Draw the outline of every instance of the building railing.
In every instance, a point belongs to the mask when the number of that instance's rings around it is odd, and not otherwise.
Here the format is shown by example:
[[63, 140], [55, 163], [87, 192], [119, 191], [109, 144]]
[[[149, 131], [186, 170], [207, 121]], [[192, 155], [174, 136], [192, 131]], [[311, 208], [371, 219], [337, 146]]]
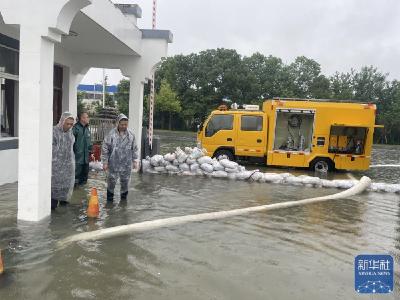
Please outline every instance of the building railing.
[[91, 134], [91, 139], [93, 143], [97, 143], [102, 142], [104, 138], [115, 125], [115, 120], [110, 119], [96, 118], [91, 118], [90, 121], [89, 126]]

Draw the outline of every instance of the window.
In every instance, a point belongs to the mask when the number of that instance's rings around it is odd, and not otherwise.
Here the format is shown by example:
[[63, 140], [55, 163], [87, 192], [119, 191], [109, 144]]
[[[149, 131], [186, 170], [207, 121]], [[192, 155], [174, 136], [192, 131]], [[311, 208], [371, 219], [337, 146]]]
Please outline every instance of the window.
[[15, 116], [16, 112], [16, 99], [15, 99], [19, 70], [19, 50], [18, 52], [19, 45], [18, 41], [1, 34], [0, 35], [0, 137], [11, 137], [15, 136], [17, 131], [15, 127], [16, 120]]
[[232, 130], [233, 128], [233, 115], [214, 115], [210, 120], [207, 125], [207, 127], [205, 133], [206, 137], [210, 137], [214, 135], [216, 133], [221, 130]]
[[19, 68], [18, 63], [18, 58], [19, 54], [18, 51], [4, 46], [3, 47], [0, 43], [0, 72], [14, 75], [18, 75]]
[[261, 116], [242, 116], [241, 119], [241, 130], [244, 131], [262, 131], [263, 127], [263, 117]]
[[5, 79], [0, 77], [0, 119], [1, 137], [11, 137], [15, 135], [14, 124], [14, 110], [15, 112], [14, 103], [14, 93], [15, 85], [13, 80]]

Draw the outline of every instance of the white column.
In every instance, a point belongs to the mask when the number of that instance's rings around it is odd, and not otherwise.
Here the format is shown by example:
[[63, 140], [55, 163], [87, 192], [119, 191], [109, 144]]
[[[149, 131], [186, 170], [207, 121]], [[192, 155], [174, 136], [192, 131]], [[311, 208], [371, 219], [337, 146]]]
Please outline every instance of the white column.
[[77, 79], [78, 75], [72, 72], [69, 72], [69, 85], [68, 89], [69, 99], [69, 112], [71, 112], [76, 118], [77, 114], [77, 85], [78, 87]]
[[134, 132], [137, 143], [139, 156], [140, 158], [141, 148], [142, 127], [143, 111], [143, 100], [144, 84], [143, 80], [140, 80], [132, 76], [130, 80], [129, 104], [129, 128]]
[[69, 111], [70, 97], [69, 93], [70, 77], [70, 68], [66, 66], [62, 66], [63, 70], [62, 89], [62, 112]]
[[71, 68], [63, 66], [63, 87], [62, 94], [63, 92], [62, 101], [62, 111], [68, 111], [74, 115], [75, 118], [77, 115], [77, 94], [78, 78], [78, 74], [71, 72]]
[[19, 93], [19, 152], [18, 183], [18, 220], [38, 221], [50, 215], [51, 179], [52, 139], [53, 80], [54, 50], [54, 43], [42, 37], [38, 30], [21, 24], [20, 31]]

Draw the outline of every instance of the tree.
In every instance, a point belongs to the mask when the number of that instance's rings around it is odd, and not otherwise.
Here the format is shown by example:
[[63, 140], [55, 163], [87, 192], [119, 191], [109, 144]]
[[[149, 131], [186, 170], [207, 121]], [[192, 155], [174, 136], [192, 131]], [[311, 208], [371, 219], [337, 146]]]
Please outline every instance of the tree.
[[354, 93], [353, 84], [354, 80], [353, 79], [355, 71], [353, 70], [352, 69], [350, 73], [340, 73], [336, 72], [333, 76], [330, 77], [330, 89], [331, 97], [335, 99], [353, 99], [354, 96], [353, 91]]
[[178, 113], [182, 111], [181, 105], [176, 93], [171, 89], [171, 87], [166, 80], [162, 80], [159, 92], [156, 95], [156, 100], [155, 107], [156, 111], [160, 112], [164, 117], [164, 114], [168, 114], [169, 118], [168, 127], [170, 131], [172, 128], [172, 116], [174, 113]]
[[115, 95], [115, 99], [117, 103], [119, 111], [127, 116], [129, 115], [129, 99], [130, 81], [126, 79], [121, 79], [117, 87], [117, 92]]
[[331, 97], [330, 88], [330, 80], [326, 77], [324, 75], [320, 75], [316, 77], [315, 77], [312, 82], [310, 87], [310, 91], [312, 98], [319, 99], [328, 99]]
[[81, 101], [86, 97], [86, 93], [81, 91], [80, 90], [77, 94], [77, 109], [78, 115], [81, 111], [82, 113], [86, 108], [83, 102]]
[[293, 81], [294, 87], [293, 85], [293, 90], [295, 97], [304, 98], [312, 98], [312, 93], [311, 89], [314, 81], [320, 74], [321, 69], [319, 64], [315, 61], [311, 59], [301, 56], [299, 57], [297, 57], [293, 63], [289, 65], [289, 70], [290, 76]]
[[[174, 124], [181, 129], [192, 129], [195, 120], [201, 120], [220, 104], [222, 98], [226, 97], [239, 104], [248, 103], [255, 103], [260, 104], [264, 99], [276, 97], [286, 97], [336, 99], [365, 102], [374, 102], [377, 106], [377, 121], [386, 126], [382, 140], [389, 143], [400, 142], [400, 125], [397, 121], [400, 117], [400, 84], [396, 81], [389, 82], [386, 74], [382, 73], [372, 66], [362, 68], [358, 71], [352, 69], [350, 72], [336, 73], [329, 77], [321, 74], [321, 68], [318, 62], [303, 56], [297, 57], [293, 63], [285, 64], [280, 58], [256, 53], [248, 57], [242, 57], [234, 49], [211, 49], [187, 55], [178, 55], [164, 59], [156, 74], [156, 90], [158, 94], [166, 82], [180, 103], [181, 111], [172, 113], [174, 117]], [[165, 111], [160, 111], [156, 103], [156, 112], [161, 119], [170, 115]], [[145, 100], [149, 89], [145, 88]]]
[[383, 96], [383, 92], [385, 88], [386, 82], [387, 74], [383, 74], [378, 71], [374, 66], [370, 66], [361, 68], [360, 72], [354, 74], [353, 80], [354, 98], [355, 99], [360, 101], [377, 102], [377, 100]]

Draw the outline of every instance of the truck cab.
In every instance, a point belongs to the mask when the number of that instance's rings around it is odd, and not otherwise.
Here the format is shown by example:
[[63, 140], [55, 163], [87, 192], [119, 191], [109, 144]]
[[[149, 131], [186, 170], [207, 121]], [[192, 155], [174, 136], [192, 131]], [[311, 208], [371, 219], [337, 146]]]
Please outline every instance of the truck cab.
[[267, 141], [267, 128], [268, 124], [266, 115], [255, 106], [250, 106], [250, 108], [242, 110], [214, 110], [200, 127], [197, 135], [197, 139], [201, 147], [205, 148], [210, 156], [217, 157], [221, 155], [226, 155], [229, 159], [233, 160], [237, 157], [258, 157], [263, 158], [265, 154]]

